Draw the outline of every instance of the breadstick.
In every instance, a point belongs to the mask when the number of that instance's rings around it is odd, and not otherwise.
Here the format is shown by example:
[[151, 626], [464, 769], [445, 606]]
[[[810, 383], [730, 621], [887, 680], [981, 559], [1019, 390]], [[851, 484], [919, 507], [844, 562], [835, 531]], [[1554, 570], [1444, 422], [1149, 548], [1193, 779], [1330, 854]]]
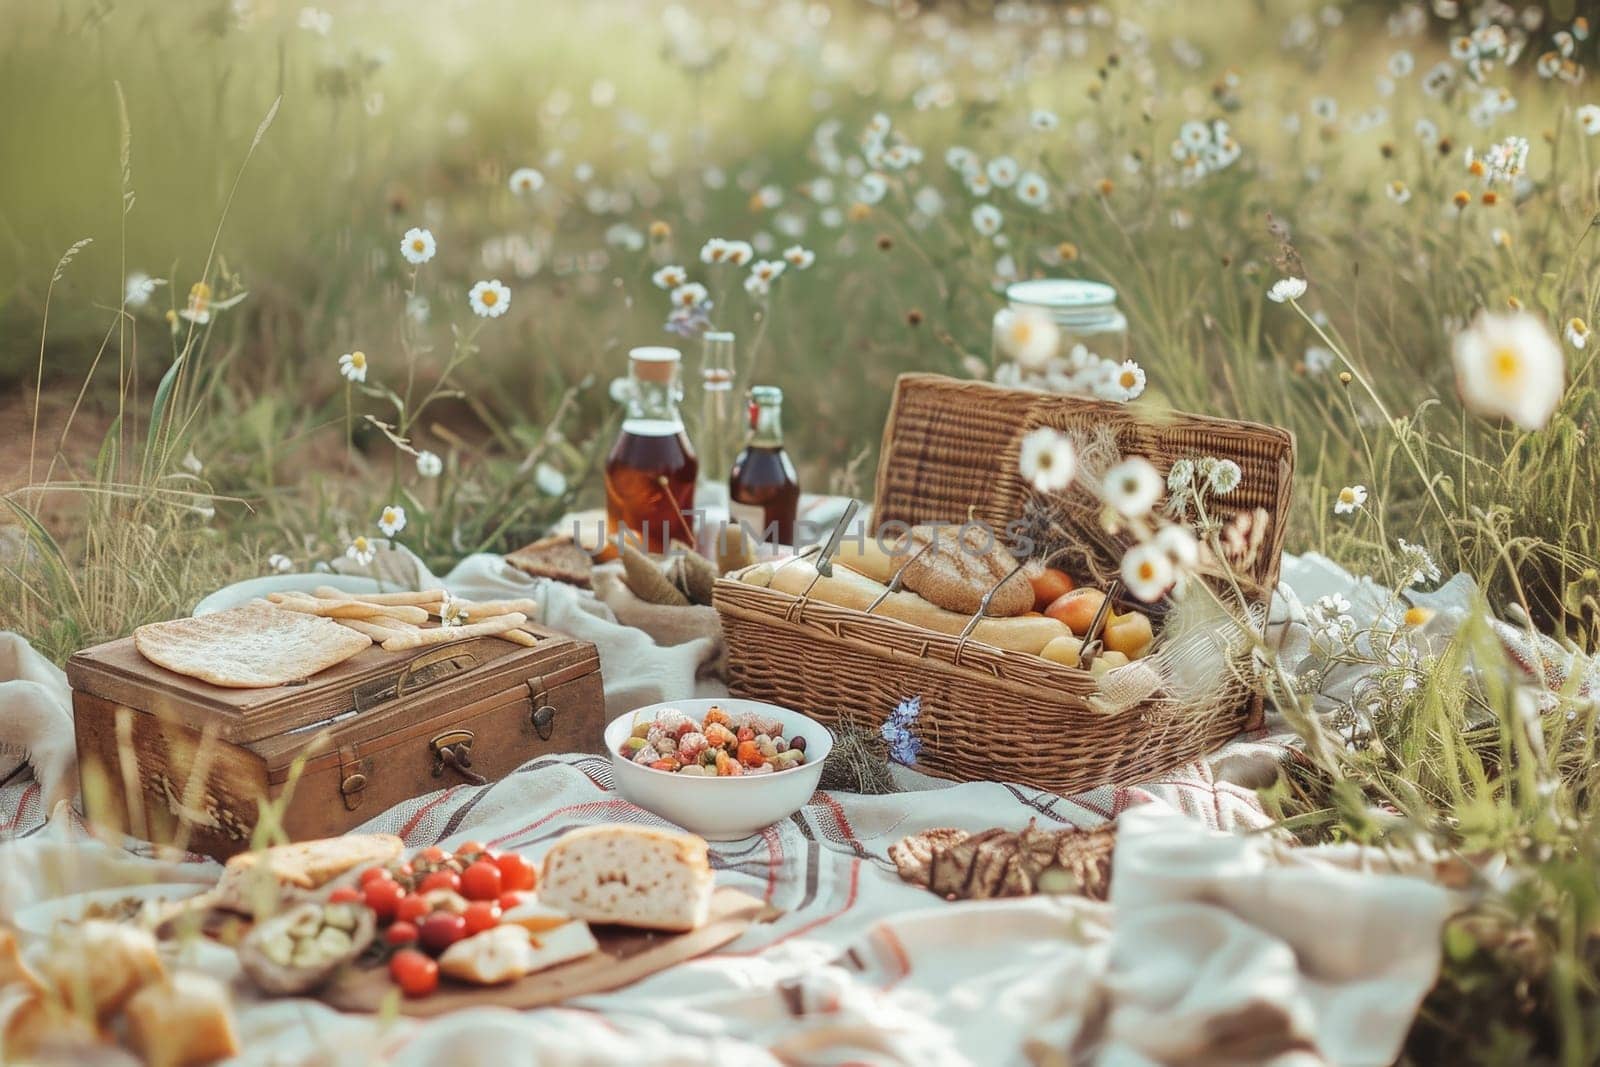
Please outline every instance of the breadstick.
[[370, 604], [397, 606], [411, 605], [424, 607], [441, 602], [447, 594], [445, 590], [441, 589], [407, 592], [356, 594], [343, 591], [331, 586], [320, 586], [315, 589], [315, 595], [322, 598], [340, 600], [354, 600]]
[[513, 630], [527, 621], [526, 616], [520, 613], [512, 613], [457, 627], [442, 627], [401, 633], [382, 641], [382, 647], [387, 651], [399, 651], [474, 637], [487, 636], [504, 636], [507, 631]]
[[409, 605], [392, 605], [372, 604], [355, 600], [280, 595], [280, 599], [274, 601], [279, 607], [329, 618], [355, 618], [360, 619], [387, 618], [420, 625], [428, 620], [429, 614], [425, 608]]
[[380, 643], [388, 638], [396, 636], [404, 631], [397, 629], [393, 629], [364, 619], [340, 618], [335, 621], [357, 632], [365, 634]]
[[513, 599], [477, 602], [458, 598], [451, 601], [452, 605], [467, 609], [469, 619], [477, 619], [513, 613], [521, 613], [529, 617], [535, 617], [539, 612], [540, 606], [538, 601], [530, 599]]
[[524, 647], [535, 647], [539, 642], [539, 637], [525, 630], [519, 629], [512, 629], [497, 635]]

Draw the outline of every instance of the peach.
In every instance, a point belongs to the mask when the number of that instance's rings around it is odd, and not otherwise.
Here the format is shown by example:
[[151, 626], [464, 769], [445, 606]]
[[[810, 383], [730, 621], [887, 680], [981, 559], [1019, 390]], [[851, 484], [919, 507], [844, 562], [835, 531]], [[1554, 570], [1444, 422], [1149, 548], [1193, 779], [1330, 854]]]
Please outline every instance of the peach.
[[1086, 587], [1070, 591], [1059, 597], [1046, 608], [1045, 614], [1069, 627], [1077, 636], [1082, 637], [1087, 633], [1106, 596], [1100, 590]]
[[1148, 617], [1136, 610], [1121, 614], [1113, 614], [1108, 620], [1104, 629], [1103, 642], [1105, 649], [1123, 654], [1131, 661], [1141, 658], [1147, 653], [1153, 639], [1152, 624]]
[[1044, 568], [1040, 574], [1029, 579], [1032, 586], [1035, 598], [1034, 609], [1042, 613], [1055, 601], [1075, 588], [1075, 581], [1063, 571], [1053, 568]]
[[1050, 640], [1039, 653], [1042, 658], [1071, 667], [1079, 667], [1082, 641], [1076, 637], [1064, 635]]

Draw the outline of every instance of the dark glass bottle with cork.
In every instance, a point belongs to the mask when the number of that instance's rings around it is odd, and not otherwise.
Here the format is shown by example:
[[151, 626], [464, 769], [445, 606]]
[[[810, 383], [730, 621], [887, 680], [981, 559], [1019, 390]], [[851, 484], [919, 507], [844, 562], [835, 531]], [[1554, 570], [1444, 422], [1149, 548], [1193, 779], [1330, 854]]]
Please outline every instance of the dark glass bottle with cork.
[[795, 468], [783, 445], [781, 418], [782, 390], [771, 386], [755, 386], [750, 391], [750, 432], [745, 446], [734, 461], [729, 480], [731, 523], [743, 525], [758, 538], [768, 537], [770, 530], [781, 545], [794, 545], [800, 486]]

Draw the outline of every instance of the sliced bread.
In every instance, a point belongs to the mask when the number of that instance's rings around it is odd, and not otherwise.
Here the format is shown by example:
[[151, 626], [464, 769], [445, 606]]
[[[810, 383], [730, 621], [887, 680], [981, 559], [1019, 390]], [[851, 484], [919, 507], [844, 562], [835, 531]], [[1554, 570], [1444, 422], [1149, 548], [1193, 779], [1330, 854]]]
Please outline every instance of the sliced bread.
[[671, 931], [689, 931], [706, 923], [714, 881], [704, 840], [696, 836], [642, 827], [610, 825], [574, 830], [561, 837], [544, 858], [539, 900], [585, 921]]

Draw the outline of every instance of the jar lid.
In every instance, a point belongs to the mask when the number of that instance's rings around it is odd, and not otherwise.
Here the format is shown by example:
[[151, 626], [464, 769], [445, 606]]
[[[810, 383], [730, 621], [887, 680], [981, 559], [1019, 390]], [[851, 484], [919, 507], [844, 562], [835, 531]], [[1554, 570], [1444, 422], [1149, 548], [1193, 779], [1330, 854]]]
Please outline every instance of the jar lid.
[[682, 357], [678, 349], [665, 346], [642, 346], [631, 349], [628, 353], [633, 374], [642, 381], [671, 382]]
[[783, 398], [783, 392], [780, 387], [763, 385], [751, 386], [750, 393], [751, 400], [755, 403], [762, 406], [781, 405]]
[[1004, 292], [1009, 302], [1054, 310], [1096, 308], [1115, 304], [1117, 297], [1116, 290], [1108, 284], [1080, 279], [1046, 279], [1026, 280], [1010, 284]]

